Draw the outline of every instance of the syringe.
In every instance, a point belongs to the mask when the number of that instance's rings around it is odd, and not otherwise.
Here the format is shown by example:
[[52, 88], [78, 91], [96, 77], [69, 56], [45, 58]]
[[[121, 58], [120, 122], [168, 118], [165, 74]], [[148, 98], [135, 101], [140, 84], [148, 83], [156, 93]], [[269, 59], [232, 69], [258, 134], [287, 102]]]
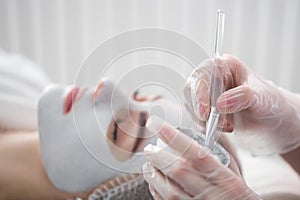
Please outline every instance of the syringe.
[[217, 13], [217, 24], [216, 31], [215, 46], [213, 58], [213, 64], [211, 80], [210, 89], [210, 98], [211, 108], [209, 118], [206, 124], [206, 131], [205, 146], [210, 147], [208, 148], [213, 149], [215, 145], [216, 141], [216, 135], [217, 131], [216, 131], [218, 124], [219, 118], [219, 114], [216, 108], [216, 103], [218, 98], [221, 94], [223, 91], [223, 85], [222, 76], [221, 78], [219, 73], [218, 75], [217, 67], [216, 58], [221, 57], [222, 57], [223, 38], [224, 34], [225, 14], [223, 10], [218, 10]]

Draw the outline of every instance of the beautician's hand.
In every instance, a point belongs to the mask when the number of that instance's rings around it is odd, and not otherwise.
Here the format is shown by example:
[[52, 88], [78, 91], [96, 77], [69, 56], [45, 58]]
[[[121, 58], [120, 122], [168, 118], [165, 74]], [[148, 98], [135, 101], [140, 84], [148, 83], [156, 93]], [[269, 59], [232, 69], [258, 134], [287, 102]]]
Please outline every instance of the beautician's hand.
[[151, 131], [155, 133], [159, 132], [158, 136], [173, 150], [169, 151], [153, 145], [149, 145], [145, 147], [144, 151], [149, 161], [143, 167], [143, 171], [145, 179], [149, 184], [149, 188], [151, 193], [155, 199], [215, 199], [230, 200], [235, 199], [237, 200], [260, 199], [254, 192], [249, 189], [240, 176], [235, 160], [231, 157], [231, 163], [230, 168], [225, 167], [213, 156], [209, 152], [209, 151], [187, 136], [163, 122], [159, 117], [151, 117], [151, 122], [147, 122], [147, 126]]
[[[224, 123], [223, 130], [230, 132], [234, 129], [236, 133], [254, 154], [261, 154], [284, 153], [288, 152], [300, 145], [300, 98], [295, 94], [289, 92], [278, 87], [271, 82], [264, 80], [245, 67], [237, 58], [226, 54], [223, 59], [218, 58], [214, 61], [217, 63], [217, 73], [222, 77], [224, 85], [225, 92], [218, 98], [216, 108], [222, 114], [228, 114]], [[198, 119], [203, 122], [207, 121], [210, 109], [209, 90], [213, 60], [205, 60], [200, 64], [199, 68], [194, 71], [188, 80], [184, 91], [187, 102], [187, 107], [191, 114]]]

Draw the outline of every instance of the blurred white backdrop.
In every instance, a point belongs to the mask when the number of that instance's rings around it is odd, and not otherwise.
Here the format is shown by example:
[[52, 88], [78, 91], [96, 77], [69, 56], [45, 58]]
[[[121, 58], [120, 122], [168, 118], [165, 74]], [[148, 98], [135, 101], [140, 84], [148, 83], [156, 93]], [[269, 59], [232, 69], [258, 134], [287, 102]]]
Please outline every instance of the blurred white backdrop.
[[109, 0], [105, 1], [95, 0], [91, 1], [77, 0], [0, 0], [0, 47], [9, 52], [23, 54], [38, 63], [54, 81], [64, 83], [71, 83], [74, 79], [80, 65], [89, 52], [98, 44], [119, 33], [137, 28], [148, 27], [156, 27], [174, 30], [188, 36], [202, 45], [210, 53], [213, 49], [215, 29], [215, 14], [217, 9], [223, 8], [226, 12], [225, 41], [224, 52], [236, 55], [250, 68], [263, 77], [271, 80], [285, 88], [295, 91], [300, 92], [300, 85], [297, 81], [300, 70], [300, 59], [296, 56], [300, 56], [300, 0], [207, 0], [203, 1], [199, 0], [134, 0], [130, 1], [126, 0], [118, 1]]

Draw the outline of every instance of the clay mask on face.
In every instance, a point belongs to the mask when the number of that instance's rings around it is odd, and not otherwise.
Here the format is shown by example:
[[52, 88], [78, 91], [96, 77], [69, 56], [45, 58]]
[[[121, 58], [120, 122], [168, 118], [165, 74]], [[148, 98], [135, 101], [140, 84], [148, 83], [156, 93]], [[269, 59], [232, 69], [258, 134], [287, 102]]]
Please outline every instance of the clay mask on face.
[[[95, 187], [104, 181], [112, 177], [125, 172], [140, 172], [142, 166], [146, 159], [141, 152], [144, 146], [150, 143], [155, 144], [157, 138], [150, 133], [145, 127], [145, 123], [148, 118], [153, 102], [138, 102], [126, 97], [110, 80], [106, 79], [99, 85], [97, 89], [65, 88], [60, 86], [54, 85], [47, 88], [40, 99], [38, 113], [41, 150], [43, 163], [49, 178], [54, 185], [59, 189], [70, 192], [81, 192]], [[155, 101], [155, 104], [159, 104], [166, 109], [166, 120], [174, 126], [178, 126], [181, 121], [181, 117], [178, 113], [178, 109], [163, 101]]]

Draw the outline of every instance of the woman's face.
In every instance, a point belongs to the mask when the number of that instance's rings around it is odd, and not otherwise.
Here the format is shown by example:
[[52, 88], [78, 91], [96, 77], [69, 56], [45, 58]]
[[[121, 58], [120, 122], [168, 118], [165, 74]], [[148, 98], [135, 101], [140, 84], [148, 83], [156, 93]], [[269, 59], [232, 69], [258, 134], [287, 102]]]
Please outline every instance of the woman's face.
[[[132, 157], [133, 153], [140, 152], [146, 144], [149, 133], [145, 127], [148, 116], [148, 111], [137, 111], [129, 110], [126, 103], [120, 103], [120, 101], [127, 101], [126, 97], [118, 98], [120, 105], [115, 108], [112, 112], [108, 112], [112, 109], [111, 95], [112, 89], [109, 84], [101, 82], [96, 89], [82, 88], [77, 87], [69, 88], [60, 88], [58, 94], [55, 90], [56, 94], [46, 94], [46, 100], [48, 104], [42, 103], [43, 108], [39, 108], [45, 110], [45, 117], [49, 118], [49, 122], [54, 126], [58, 126], [57, 130], [67, 132], [72, 135], [77, 135], [76, 130], [85, 141], [91, 140], [94, 146], [98, 144], [95, 140], [95, 134], [101, 136], [105, 135], [105, 137], [98, 137], [99, 145], [103, 144], [105, 139], [113, 156], [120, 161], [125, 161]], [[138, 98], [136, 96], [130, 97], [132, 101], [153, 101], [144, 97]], [[54, 131], [49, 129], [45, 129], [46, 134], [53, 134]], [[99, 123], [104, 132], [99, 135]], [[85, 140], [85, 135], [88, 139], [89, 135], [93, 135], [93, 139], [89, 139]], [[97, 115], [97, 120], [94, 120], [95, 114]], [[52, 103], [52, 107], [46, 106]], [[47, 118], [41, 121], [47, 122]], [[76, 123], [74, 123], [74, 115], [75, 119]]]

